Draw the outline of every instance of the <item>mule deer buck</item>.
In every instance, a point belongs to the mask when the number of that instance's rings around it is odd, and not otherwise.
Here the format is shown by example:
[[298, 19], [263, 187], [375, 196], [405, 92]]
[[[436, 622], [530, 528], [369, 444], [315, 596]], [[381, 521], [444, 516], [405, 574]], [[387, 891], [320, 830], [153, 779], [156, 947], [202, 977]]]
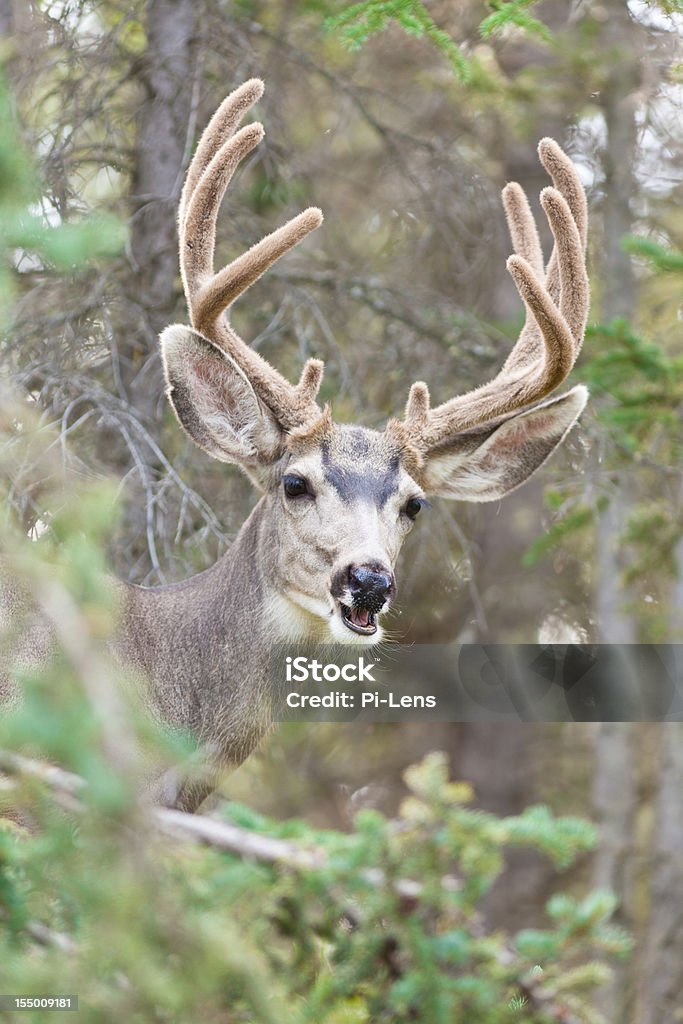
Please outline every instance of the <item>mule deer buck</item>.
[[255, 122], [238, 129], [241, 118], [263, 93], [263, 83], [252, 79], [228, 96], [205, 129], [187, 174], [179, 210], [180, 266], [192, 327], [172, 325], [160, 335], [169, 399], [183, 429], [208, 456], [240, 466], [263, 493], [228, 552], [211, 568], [182, 583], [150, 589], [124, 585], [124, 610], [117, 643], [117, 655], [147, 678], [151, 710], [171, 726], [191, 730], [207, 751], [207, 777], [155, 795], [165, 802], [192, 812], [214, 787], [219, 771], [243, 761], [269, 727], [268, 653], [273, 641], [377, 643], [382, 633], [380, 617], [392, 603], [396, 590], [394, 571], [399, 550], [429, 494], [476, 502], [497, 500], [523, 483], [561, 442], [585, 406], [587, 391], [579, 385], [558, 397], [550, 397], [571, 371], [582, 344], [589, 298], [585, 259], [587, 217], [584, 191], [572, 163], [554, 141], [545, 138], [539, 145], [540, 160], [554, 182], [540, 196], [555, 241], [546, 271], [536, 228], [523, 190], [514, 182], [505, 186], [503, 201], [515, 251], [506, 264], [526, 307], [526, 324], [499, 374], [490, 382], [432, 408], [426, 383], [413, 383], [402, 420], [392, 419], [383, 432], [337, 423], [316, 402], [324, 365], [311, 358], [293, 385], [236, 335], [224, 313], [276, 260], [322, 223], [321, 211], [309, 208], [215, 274], [213, 267], [216, 223], [222, 197], [239, 163], [263, 139], [263, 127]]

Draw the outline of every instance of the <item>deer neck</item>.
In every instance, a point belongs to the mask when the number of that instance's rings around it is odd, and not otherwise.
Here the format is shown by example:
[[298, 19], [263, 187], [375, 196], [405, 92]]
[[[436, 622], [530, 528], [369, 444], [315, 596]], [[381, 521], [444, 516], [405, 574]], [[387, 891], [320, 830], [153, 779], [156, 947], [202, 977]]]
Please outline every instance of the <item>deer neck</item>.
[[255, 507], [226, 554], [211, 568], [181, 583], [152, 588], [125, 585], [122, 618], [116, 648], [121, 661], [141, 673], [150, 700], [160, 718], [173, 726], [188, 728], [207, 739], [221, 729], [227, 717], [254, 724], [262, 719], [260, 709], [266, 705], [270, 662], [276, 643], [296, 639], [316, 639], [316, 620], [280, 593], [273, 565], [274, 536], [268, 497], [264, 497]]

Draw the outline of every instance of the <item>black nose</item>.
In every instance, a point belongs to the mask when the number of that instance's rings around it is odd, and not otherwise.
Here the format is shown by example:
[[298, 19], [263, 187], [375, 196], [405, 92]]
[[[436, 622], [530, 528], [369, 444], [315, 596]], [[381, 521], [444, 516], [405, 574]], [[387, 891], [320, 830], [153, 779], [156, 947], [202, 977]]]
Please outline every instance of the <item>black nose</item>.
[[349, 585], [354, 607], [367, 609], [374, 612], [379, 611], [384, 604], [393, 594], [395, 588], [393, 575], [382, 566], [375, 565], [350, 566], [348, 575]]

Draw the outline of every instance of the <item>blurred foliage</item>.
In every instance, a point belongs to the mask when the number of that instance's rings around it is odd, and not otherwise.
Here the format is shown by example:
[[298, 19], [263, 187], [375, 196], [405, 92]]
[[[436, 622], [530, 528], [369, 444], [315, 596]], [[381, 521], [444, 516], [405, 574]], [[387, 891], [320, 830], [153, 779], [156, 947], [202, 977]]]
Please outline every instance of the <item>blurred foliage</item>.
[[[683, 396], [682, 376], [683, 355], [670, 356], [658, 345], [647, 341], [634, 332], [628, 321], [619, 319], [607, 324], [594, 326], [587, 333], [587, 343], [596, 354], [583, 361], [582, 374], [599, 404], [599, 417], [608, 429], [608, 436], [629, 458], [635, 452], [649, 449], [653, 432], [664, 430], [670, 433], [670, 440], [676, 447], [678, 420], [676, 410]], [[678, 461], [679, 452], [674, 450], [674, 460]]]
[[670, 15], [683, 13], [683, 0], [646, 0], [647, 6], [654, 8], [658, 8]]
[[624, 245], [627, 251], [647, 258], [655, 269], [661, 271], [670, 271], [679, 272], [683, 271], [683, 253], [666, 248], [649, 239], [634, 237], [629, 237], [624, 240]]
[[[83, 692], [79, 725], [69, 713], [68, 698], [56, 709], [43, 685], [40, 699], [21, 714], [50, 721], [45, 752], [62, 747], [48, 739], [69, 733], [69, 764], [78, 764], [87, 783], [78, 812], [64, 813], [48, 788], [31, 779], [2, 796], [18, 802], [32, 823], [33, 835], [9, 823], [0, 824], [0, 977], [4, 992], [78, 994], [85, 1020], [134, 1020], [290, 1022], [392, 1022], [418, 1018], [426, 1024], [444, 1024], [460, 1017], [477, 1024], [522, 1020], [544, 1024], [569, 1013], [577, 1021], [594, 1024], [602, 1019], [592, 1006], [591, 991], [610, 977], [605, 957], [627, 954], [630, 940], [609, 922], [615, 900], [597, 891], [580, 900], [556, 894], [548, 904], [549, 928], [508, 934], [485, 929], [478, 906], [503, 869], [506, 846], [541, 850], [562, 870], [595, 844], [594, 829], [578, 818], [554, 818], [545, 807], [532, 807], [519, 816], [501, 818], [468, 808], [469, 786], [449, 783], [444, 759], [436, 753], [406, 773], [409, 794], [396, 821], [370, 810], [360, 813], [350, 834], [318, 830], [299, 820], [279, 824], [237, 804], [223, 813], [246, 834], [286, 841], [286, 848], [310, 855], [306, 867], [264, 863], [240, 857], [161, 839], [120, 780], [113, 786], [106, 737], [95, 725]], [[21, 735], [9, 721], [0, 737], [6, 752]], [[52, 686], [76, 690], [65, 671]], [[49, 1019], [38, 1011], [31, 1019]]]
[[5, 306], [11, 293], [12, 275], [9, 271], [8, 260], [10, 252], [16, 264], [24, 251], [38, 258], [43, 264], [64, 270], [83, 262], [86, 257], [112, 254], [120, 250], [124, 240], [123, 226], [116, 218], [104, 215], [94, 215], [82, 223], [63, 223], [56, 226], [47, 223], [44, 217], [34, 210], [41, 192], [32, 164], [23, 148], [4, 74], [0, 68], [0, 199], [0, 241], [3, 257], [0, 267], [0, 286]]
[[544, 23], [533, 17], [527, 11], [536, 4], [538, 0], [490, 0], [489, 6], [493, 9], [493, 13], [487, 16], [480, 25], [480, 33], [485, 37], [504, 31], [508, 27], [515, 27], [537, 36], [546, 41], [550, 40], [552, 36], [548, 28]]

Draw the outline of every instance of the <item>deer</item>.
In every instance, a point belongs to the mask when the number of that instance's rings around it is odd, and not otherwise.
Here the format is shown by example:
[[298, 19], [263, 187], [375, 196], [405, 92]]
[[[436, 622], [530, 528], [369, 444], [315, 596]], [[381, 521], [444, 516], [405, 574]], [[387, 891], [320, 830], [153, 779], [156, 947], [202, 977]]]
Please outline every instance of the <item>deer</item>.
[[261, 123], [239, 124], [263, 93], [264, 83], [254, 78], [230, 93], [209, 121], [188, 168], [178, 212], [180, 271], [191, 325], [174, 324], [161, 332], [160, 343], [168, 398], [182, 429], [207, 456], [239, 466], [262, 494], [227, 552], [210, 568], [183, 582], [150, 588], [120, 582], [121, 615], [114, 643], [115, 657], [145, 680], [145, 702], [153, 714], [170, 728], [189, 731], [203, 750], [205, 767], [199, 777], [171, 778], [168, 772], [151, 786], [154, 801], [194, 813], [228, 770], [244, 762], [271, 727], [268, 659], [274, 644], [300, 642], [375, 645], [383, 638], [382, 618], [396, 598], [396, 562], [404, 540], [431, 496], [475, 502], [496, 501], [523, 484], [550, 456], [575, 424], [587, 401], [587, 389], [580, 384], [558, 396], [554, 394], [575, 365], [583, 340], [590, 300], [586, 263], [587, 210], [585, 193], [575, 166], [555, 141], [544, 137], [537, 152], [552, 182], [539, 196], [555, 242], [546, 267], [537, 229], [526, 195], [517, 183], [508, 183], [501, 195], [514, 250], [506, 265], [527, 311], [524, 325], [501, 370], [487, 383], [433, 407], [426, 382], [412, 384], [402, 418], [391, 418], [383, 431], [334, 422], [330, 407], [317, 404], [324, 363], [308, 358], [295, 385], [239, 337], [226, 316], [232, 305], [269, 267], [323, 223], [320, 209], [309, 207], [216, 272], [214, 258], [218, 213], [226, 190], [240, 163], [263, 140]]

